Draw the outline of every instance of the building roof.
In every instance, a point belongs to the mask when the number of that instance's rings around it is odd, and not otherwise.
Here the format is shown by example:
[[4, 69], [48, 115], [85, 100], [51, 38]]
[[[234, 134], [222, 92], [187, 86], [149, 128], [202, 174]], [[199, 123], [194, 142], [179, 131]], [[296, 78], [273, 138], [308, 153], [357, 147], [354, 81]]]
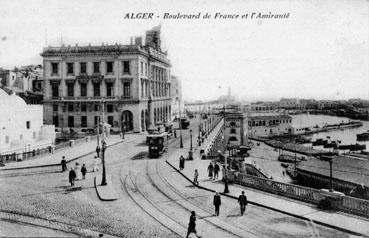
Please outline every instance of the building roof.
[[9, 93], [2, 89], [0, 89], [0, 112], [2, 112], [9, 111], [11, 107], [12, 108], [22, 106], [26, 106], [26, 104], [24, 100], [18, 96], [12, 91], [9, 90]]
[[[369, 187], [369, 160], [367, 159], [356, 158], [341, 156], [334, 156], [332, 160], [332, 176], [335, 178], [357, 184], [362, 184]], [[307, 161], [303, 161], [298, 165], [298, 169], [321, 175], [328, 177], [330, 176], [330, 166], [328, 161], [321, 160], [317, 159], [311, 159]]]
[[251, 115], [250, 120], [258, 121], [267, 120], [292, 120], [292, 117], [288, 115], [278, 114], [265, 114], [263, 115]]

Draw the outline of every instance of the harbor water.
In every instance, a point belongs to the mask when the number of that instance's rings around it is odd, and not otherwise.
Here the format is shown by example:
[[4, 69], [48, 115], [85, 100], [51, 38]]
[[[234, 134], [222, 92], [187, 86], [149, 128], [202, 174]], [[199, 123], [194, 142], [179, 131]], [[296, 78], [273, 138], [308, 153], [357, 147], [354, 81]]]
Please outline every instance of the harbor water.
[[[313, 141], [320, 138], [323, 139], [328, 139], [328, 136], [330, 141], [335, 141], [339, 140], [341, 145], [354, 144], [358, 143], [359, 144], [366, 144], [366, 151], [369, 151], [369, 141], [356, 141], [356, 135], [362, 133], [369, 131], [369, 121], [361, 121], [363, 124], [363, 126], [359, 127], [339, 129], [326, 132], [317, 133], [307, 136], [308, 138], [312, 138], [312, 142]], [[306, 127], [313, 127], [317, 125], [321, 127], [327, 124], [338, 124], [344, 122], [348, 122], [352, 119], [341, 117], [322, 115], [298, 114], [300, 115], [291, 115], [293, 119], [292, 120], [292, 126], [299, 128]], [[320, 150], [323, 146], [317, 146]], [[310, 144], [306, 144], [311, 147], [311, 142]]]

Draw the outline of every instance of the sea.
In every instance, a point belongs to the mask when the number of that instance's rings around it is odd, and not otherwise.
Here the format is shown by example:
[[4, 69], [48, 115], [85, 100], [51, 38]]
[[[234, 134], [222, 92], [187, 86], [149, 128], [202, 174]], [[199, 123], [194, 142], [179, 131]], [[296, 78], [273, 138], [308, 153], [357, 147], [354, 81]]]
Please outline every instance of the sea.
[[[359, 144], [366, 144], [366, 151], [369, 151], [369, 141], [356, 141], [356, 134], [358, 134], [369, 131], [369, 121], [361, 121], [363, 124], [363, 126], [359, 127], [339, 129], [326, 132], [317, 133], [307, 136], [308, 138], [312, 138], [312, 142], [313, 141], [319, 138], [325, 139], [329, 139], [331, 141], [335, 141], [339, 140], [341, 145], [354, 144], [358, 143]], [[292, 126], [300, 128], [303, 127], [312, 127], [318, 125], [320, 128], [326, 124], [337, 124], [343, 122], [348, 122], [353, 119], [342, 117], [340, 117], [325, 115], [297, 114], [299, 115], [291, 115], [293, 119], [292, 120]], [[323, 146], [317, 146], [317, 150], [323, 148]], [[312, 145], [308, 143], [307, 146], [311, 146]]]

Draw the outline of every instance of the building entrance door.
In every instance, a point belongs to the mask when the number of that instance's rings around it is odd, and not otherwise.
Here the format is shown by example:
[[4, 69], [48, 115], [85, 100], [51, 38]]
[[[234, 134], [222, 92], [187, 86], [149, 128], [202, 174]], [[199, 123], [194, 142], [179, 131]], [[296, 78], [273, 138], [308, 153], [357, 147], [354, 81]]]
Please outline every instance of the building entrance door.
[[131, 112], [127, 110], [122, 112], [122, 126], [123, 126], [122, 130], [124, 129], [125, 132], [132, 131], [133, 129], [133, 116], [132, 112]]

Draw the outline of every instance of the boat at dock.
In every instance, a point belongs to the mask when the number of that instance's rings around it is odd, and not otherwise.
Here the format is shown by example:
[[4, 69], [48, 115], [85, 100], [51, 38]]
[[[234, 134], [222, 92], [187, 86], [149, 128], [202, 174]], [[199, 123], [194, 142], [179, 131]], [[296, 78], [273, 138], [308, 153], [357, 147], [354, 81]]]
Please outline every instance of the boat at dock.
[[338, 143], [335, 141], [331, 141], [333, 142], [328, 143], [322, 146], [325, 148], [337, 148], [338, 147]]
[[334, 129], [339, 129], [355, 127], [359, 127], [363, 125], [364, 124], [360, 121], [351, 121], [347, 122], [342, 122], [338, 124], [332, 124], [323, 126], [323, 129], [329, 130]]
[[314, 141], [312, 143], [313, 146], [319, 146], [323, 145], [323, 146], [327, 144], [328, 144], [328, 140], [324, 140], [320, 138], [318, 139], [317, 139]]
[[359, 134], [356, 135], [357, 139], [357, 141], [369, 141], [369, 131], [367, 132], [366, 132]]
[[353, 151], [364, 150], [366, 149], [366, 145], [364, 144], [353, 144], [349, 145], [339, 145], [338, 148], [340, 150], [348, 150]]

